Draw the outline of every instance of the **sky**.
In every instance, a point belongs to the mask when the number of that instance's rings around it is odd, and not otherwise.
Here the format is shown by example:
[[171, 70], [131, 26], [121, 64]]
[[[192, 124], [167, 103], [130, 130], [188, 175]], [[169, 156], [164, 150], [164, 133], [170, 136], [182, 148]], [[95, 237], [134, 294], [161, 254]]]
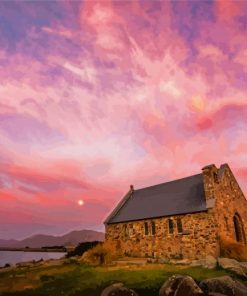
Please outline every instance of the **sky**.
[[[73, 229], [87, 229], [104, 230], [103, 221], [116, 204], [129, 189], [130, 183], [139, 188], [199, 173], [203, 166], [213, 163], [218, 167], [224, 163], [228, 163], [246, 196], [247, 192], [247, 143], [246, 139], [247, 121], [247, 1], [127, 1], [1, 1], [0, 6], [0, 206], [0, 238], [22, 238], [37, 233], [62, 234]], [[84, 205], [78, 205], [79, 200], [83, 201]]]

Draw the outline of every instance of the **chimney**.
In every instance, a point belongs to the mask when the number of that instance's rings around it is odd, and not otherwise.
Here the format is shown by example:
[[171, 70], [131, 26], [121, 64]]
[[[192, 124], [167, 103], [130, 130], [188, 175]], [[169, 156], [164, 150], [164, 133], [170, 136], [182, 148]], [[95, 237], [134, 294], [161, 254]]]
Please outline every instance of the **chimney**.
[[205, 193], [207, 208], [213, 208], [215, 203], [215, 191], [219, 182], [218, 175], [218, 170], [214, 163], [210, 165], [208, 165], [202, 168], [202, 172], [204, 185], [204, 189]]
[[219, 184], [218, 171], [217, 166], [216, 168], [215, 164], [210, 164], [212, 165], [208, 165], [202, 168], [203, 175], [204, 179], [204, 181], [206, 181], [211, 184], [210, 185], [209, 187], [214, 187], [216, 183]]
[[134, 190], [134, 186], [132, 185], [130, 185], [130, 191], [133, 192]]

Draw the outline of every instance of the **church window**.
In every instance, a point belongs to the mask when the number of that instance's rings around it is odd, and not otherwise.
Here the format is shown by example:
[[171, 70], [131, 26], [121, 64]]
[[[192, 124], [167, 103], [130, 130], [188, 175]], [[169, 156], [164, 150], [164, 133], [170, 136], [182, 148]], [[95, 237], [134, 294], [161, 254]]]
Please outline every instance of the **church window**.
[[174, 227], [172, 219], [169, 219], [168, 222], [168, 228], [169, 234], [173, 234], [174, 230]]
[[236, 213], [233, 218], [234, 225], [235, 231], [235, 235], [236, 239], [238, 242], [242, 242], [246, 243], [246, 239], [245, 235], [244, 228], [242, 221], [239, 215], [239, 214]]
[[179, 217], [177, 220], [177, 229], [178, 233], [183, 233], [182, 221]]
[[149, 233], [148, 228], [148, 223], [146, 222], [144, 222], [144, 234], [147, 235], [148, 235], [148, 231]]
[[154, 221], [151, 222], [152, 228], [152, 235], [155, 235], [156, 233], [156, 226]]
[[129, 224], [129, 228], [128, 232], [131, 237], [134, 233], [133, 224]]
[[127, 236], [128, 236], [128, 228], [126, 223], [124, 226], [124, 235]]

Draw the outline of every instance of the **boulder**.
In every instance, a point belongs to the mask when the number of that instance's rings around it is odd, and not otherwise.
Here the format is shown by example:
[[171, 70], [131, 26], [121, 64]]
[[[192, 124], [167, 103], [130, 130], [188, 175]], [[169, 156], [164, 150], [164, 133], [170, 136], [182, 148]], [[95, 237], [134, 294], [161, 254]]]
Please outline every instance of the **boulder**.
[[213, 293], [209, 293], [208, 296], [227, 296], [227, 295], [219, 293], [217, 293], [211, 292]]
[[242, 264], [236, 260], [235, 259], [223, 258], [218, 258], [218, 262], [219, 266], [225, 269], [233, 272], [240, 276], [247, 278], [247, 267], [246, 267]]
[[162, 285], [162, 286], [159, 292], [159, 296], [195, 296], [204, 295], [202, 290], [200, 288], [196, 283], [193, 278], [189, 276], [179, 275], [175, 275], [171, 277]]
[[221, 277], [207, 279], [201, 282], [199, 286], [203, 291], [206, 295], [213, 295], [216, 293], [225, 295], [230, 296], [246, 296], [247, 294], [247, 287], [242, 284], [241, 282], [234, 280], [229, 276], [223, 276]]
[[170, 262], [170, 259], [166, 258], [158, 258], [158, 263], [162, 264], [166, 264]]
[[101, 296], [138, 296], [136, 292], [123, 286], [123, 284], [121, 283], [116, 283], [107, 287], [102, 291]]
[[154, 264], [159, 263], [158, 260], [158, 258], [149, 258], [145, 261], [148, 263]]
[[202, 260], [192, 260], [191, 264], [190, 265], [190, 266], [195, 267], [202, 266]]
[[204, 260], [204, 264], [203, 267], [210, 269], [212, 269], [216, 268], [217, 264], [217, 261], [213, 256], [209, 255], [207, 256], [206, 256]]
[[205, 268], [212, 269], [216, 268], [217, 264], [217, 261], [213, 256], [209, 255], [207, 256], [203, 259], [195, 260], [192, 261], [190, 265], [195, 267], [196, 266], [201, 266]]
[[187, 265], [191, 264], [191, 260], [187, 259], [175, 260], [177, 259], [172, 259], [168, 262], [175, 265]]
[[247, 262], [240, 262], [241, 265], [245, 268], [247, 268]]

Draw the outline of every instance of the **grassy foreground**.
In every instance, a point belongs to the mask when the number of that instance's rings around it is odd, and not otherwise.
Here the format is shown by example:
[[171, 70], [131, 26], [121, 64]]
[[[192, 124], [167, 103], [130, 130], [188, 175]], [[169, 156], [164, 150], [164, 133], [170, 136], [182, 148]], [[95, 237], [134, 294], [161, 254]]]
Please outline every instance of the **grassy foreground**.
[[102, 290], [109, 284], [120, 281], [124, 283], [127, 287], [132, 288], [141, 296], [157, 296], [159, 289], [167, 278], [175, 274], [186, 274], [191, 276], [198, 281], [207, 278], [218, 276], [229, 275], [226, 271], [218, 269], [212, 270], [204, 269], [200, 267], [189, 267], [164, 264], [149, 264], [142, 266], [133, 265], [104, 267], [88, 267], [80, 264], [72, 263], [55, 266], [39, 266], [28, 268], [20, 268], [5, 272], [0, 272], [0, 296], [54, 296], [60, 295], [69, 296], [99, 296]]

